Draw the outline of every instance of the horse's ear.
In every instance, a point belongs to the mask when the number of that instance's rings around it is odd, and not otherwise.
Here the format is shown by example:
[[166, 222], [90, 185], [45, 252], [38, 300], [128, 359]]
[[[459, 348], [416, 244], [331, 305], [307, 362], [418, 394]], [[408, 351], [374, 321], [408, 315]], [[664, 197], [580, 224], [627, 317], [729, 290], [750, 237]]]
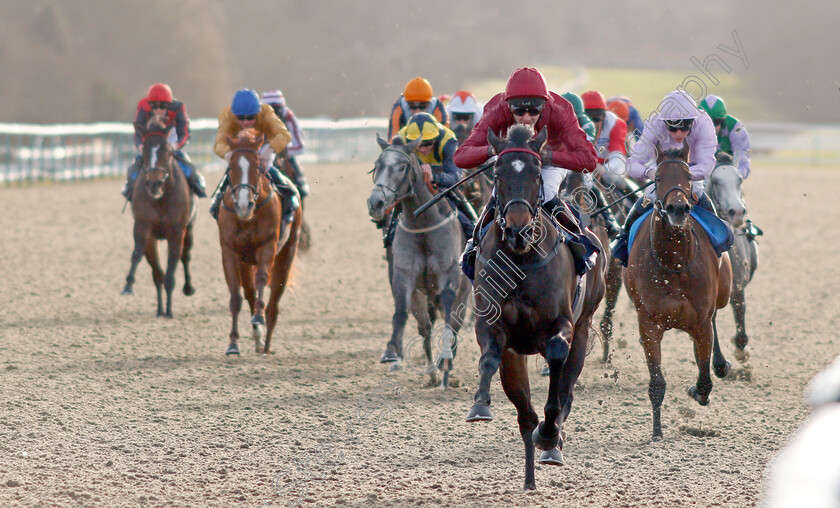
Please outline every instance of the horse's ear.
[[488, 129], [487, 138], [488, 142], [493, 148], [495, 153], [499, 154], [502, 150], [501, 146], [502, 142], [498, 137], [493, 131], [492, 129]]
[[539, 152], [542, 148], [546, 141], [547, 137], [547, 126], [544, 126], [541, 130], [536, 136], [530, 143], [531, 146], [534, 151]]
[[679, 157], [683, 160], [687, 162], [689, 159], [690, 148], [687, 142], [684, 142], [683, 145], [682, 149], [680, 150]]
[[389, 146], [389, 145], [388, 141], [381, 137], [381, 135], [377, 132], [376, 136], [377, 140], [377, 142], [383, 151]]
[[422, 141], [422, 137], [418, 137], [417, 139], [405, 145], [404, 144], [406, 153], [410, 154], [412, 153], [418, 148]]

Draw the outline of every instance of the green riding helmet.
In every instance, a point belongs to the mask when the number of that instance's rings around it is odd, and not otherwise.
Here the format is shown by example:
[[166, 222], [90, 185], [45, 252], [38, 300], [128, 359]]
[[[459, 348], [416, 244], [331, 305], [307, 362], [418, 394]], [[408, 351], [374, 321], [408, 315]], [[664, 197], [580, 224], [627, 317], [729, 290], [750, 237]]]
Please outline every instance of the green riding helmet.
[[726, 118], [727, 114], [724, 102], [720, 97], [712, 95], [707, 95], [700, 103], [700, 107], [708, 113], [712, 119], [722, 119]]
[[575, 116], [577, 117], [581, 116], [584, 112], [583, 103], [579, 96], [572, 92], [567, 92], [563, 94], [562, 93], [562, 97], [572, 104], [575, 112]]

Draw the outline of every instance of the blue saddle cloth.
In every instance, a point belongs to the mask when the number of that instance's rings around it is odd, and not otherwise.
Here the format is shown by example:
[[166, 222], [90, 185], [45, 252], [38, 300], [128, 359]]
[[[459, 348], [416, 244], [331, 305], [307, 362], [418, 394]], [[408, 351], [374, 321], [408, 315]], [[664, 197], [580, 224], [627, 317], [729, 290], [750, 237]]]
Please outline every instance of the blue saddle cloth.
[[[717, 255], [719, 256], [731, 247], [734, 241], [734, 233], [730, 225], [718, 217], [713, 213], [699, 206], [694, 206], [691, 211], [690, 214], [703, 229], [707, 234]], [[627, 252], [630, 253], [638, 229], [653, 210], [653, 207], [637, 219], [632, 226], [629, 235]]]

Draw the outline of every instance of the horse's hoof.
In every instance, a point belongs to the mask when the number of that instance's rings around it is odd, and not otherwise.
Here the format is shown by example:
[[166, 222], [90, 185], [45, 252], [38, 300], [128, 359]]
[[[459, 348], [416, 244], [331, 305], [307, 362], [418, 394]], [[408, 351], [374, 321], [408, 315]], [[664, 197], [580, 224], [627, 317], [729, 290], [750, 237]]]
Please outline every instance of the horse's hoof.
[[544, 451], [537, 461], [540, 464], [559, 466], [565, 465], [564, 459], [562, 453], [558, 448], [553, 448], [555, 449]]
[[715, 374], [718, 378], [725, 378], [731, 370], [731, 364], [729, 361], [725, 361], [725, 363], [721, 365], [713, 365], [713, 369]]
[[447, 390], [449, 386], [449, 370], [444, 370], [442, 376], [442, 380], [440, 385], [440, 389], [445, 390]]
[[745, 363], [749, 358], [750, 354], [744, 349], [738, 349], [736, 348], [734, 352], [734, 356], [736, 360], [742, 363]]
[[191, 296], [195, 294], [196, 290], [193, 286], [187, 286], [185, 285], [183, 289], [183, 294], [187, 296]]
[[394, 349], [388, 348], [383, 353], [380, 359], [380, 363], [388, 363], [397, 362], [399, 359], [399, 357]]
[[240, 351], [238, 345], [236, 344], [229, 344], [229, 345], [225, 353], [227, 355], [240, 355]]
[[704, 396], [700, 395], [695, 385], [691, 385], [687, 391], [689, 396], [690, 396], [700, 404], [704, 406], [709, 404], [709, 395]]
[[531, 481], [529, 482], [525, 482], [523, 487], [523, 491], [534, 491], [536, 490], [536, 486], [535, 481]]
[[476, 403], [471, 409], [468, 414], [466, 418], [466, 422], [492, 421], [493, 419], [491, 412], [488, 405], [484, 404], [480, 404]]
[[125, 287], [121, 292], [121, 295], [129, 295], [133, 296], [134, 294], [133, 288], [129, 287]]
[[661, 434], [657, 435], [658, 434], [654, 434], [652, 437], [651, 441], [654, 442], [658, 442], [662, 440], [663, 438]]
[[550, 368], [547, 366], [546, 366], [542, 369], [541, 374], [541, 376], [546, 377], [550, 376]]
[[251, 324], [254, 325], [260, 325], [265, 326], [265, 319], [263, 315], [256, 315], [252, 317]]
[[555, 434], [546, 436], [543, 431], [546, 427], [546, 422], [542, 421], [534, 430], [532, 434], [532, 440], [537, 448], [547, 451], [556, 448], [559, 442], [559, 430], [556, 424], [553, 424]]

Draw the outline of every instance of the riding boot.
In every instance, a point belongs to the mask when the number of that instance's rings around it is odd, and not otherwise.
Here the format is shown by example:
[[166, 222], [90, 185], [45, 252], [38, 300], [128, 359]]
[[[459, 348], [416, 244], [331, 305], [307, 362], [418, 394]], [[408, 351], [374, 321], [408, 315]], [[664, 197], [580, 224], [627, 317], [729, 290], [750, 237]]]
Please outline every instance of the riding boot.
[[310, 193], [310, 189], [300, 166], [295, 157], [288, 157], [287, 161], [292, 170], [293, 176], [293, 180], [297, 188], [301, 198], [307, 197]]
[[600, 251], [584, 233], [580, 225], [580, 218], [576, 215], [577, 209], [570, 207], [558, 195], [542, 205], [543, 209], [552, 215], [565, 234], [575, 265], [576, 274], [582, 275], [594, 265], [594, 254]]
[[459, 262], [463, 272], [472, 282], [474, 278], [475, 264], [478, 247], [483, 236], [482, 232], [495, 220], [496, 199], [495, 195], [492, 195], [490, 199], [485, 206], [480, 217], [476, 223], [472, 234], [467, 240], [464, 251], [461, 256]]
[[450, 195], [448, 200], [453, 207], [458, 211], [458, 219], [461, 224], [465, 234], [465, 237], [468, 241], [472, 236], [475, 226], [475, 224], [478, 219], [470, 203], [464, 199], [459, 199], [458, 196], [454, 196]]
[[276, 190], [282, 196], [282, 220], [284, 224], [291, 223], [294, 219], [295, 211], [299, 208], [300, 204], [299, 194], [295, 185], [291, 180], [280, 172], [273, 164], [267, 171], [267, 174], [274, 185]]
[[402, 204], [398, 202], [391, 212], [384, 217], [383, 242], [384, 248], [388, 249], [392, 245], [402, 211]]
[[[610, 208], [605, 208], [601, 214], [604, 220], [606, 230], [609, 237], [613, 238], [619, 235], [621, 228], [618, 224], [613, 213]], [[601, 190], [597, 187], [593, 187], [592, 191], [594, 194], [597, 208], [600, 209], [606, 207], [606, 199]]]
[[121, 191], [122, 195], [130, 202], [132, 198], [134, 184], [137, 177], [138, 168], [142, 167], [142, 155], [137, 155], [134, 162], [127, 169], [126, 181]]
[[204, 179], [190, 159], [187, 154], [180, 150], [178, 150], [173, 154], [179, 166], [183, 171], [191, 189], [199, 198], [206, 198], [206, 184]]
[[623, 266], [627, 266], [627, 261], [629, 254], [628, 244], [629, 238], [629, 233], [636, 220], [644, 214], [653, 204], [645, 196], [637, 200], [629, 212], [621, 232], [617, 238], [612, 242], [611, 247], [612, 253], [614, 257], [618, 258]]
[[219, 185], [219, 188], [213, 196], [213, 201], [209, 210], [211, 215], [214, 219], [218, 220], [219, 209], [224, 195], [229, 182], [227, 173], [226, 172]]
[[576, 236], [581, 236], [583, 232], [579, 223], [579, 219], [565, 201], [563, 201], [558, 195], [553, 198], [542, 205], [543, 209], [551, 214], [562, 227], [568, 232]]
[[462, 193], [457, 190], [450, 195], [450, 202], [471, 221], [474, 222], [478, 221], [478, 215], [472, 205]]

